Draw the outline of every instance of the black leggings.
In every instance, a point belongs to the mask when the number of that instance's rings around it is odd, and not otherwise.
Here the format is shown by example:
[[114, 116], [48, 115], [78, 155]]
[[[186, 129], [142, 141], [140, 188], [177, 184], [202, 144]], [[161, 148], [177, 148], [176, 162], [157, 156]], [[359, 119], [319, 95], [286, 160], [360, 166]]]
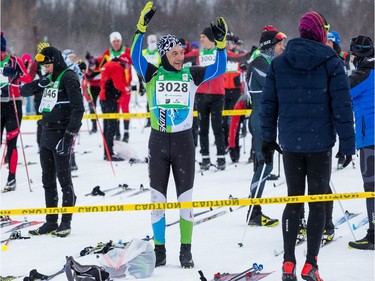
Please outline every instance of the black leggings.
[[152, 129], [149, 141], [149, 166], [150, 186], [166, 196], [170, 170], [172, 169], [174, 180], [176, 184], [177, 196], [192, 188], [193, 186], [195, 174], [195, 148], [191, 130], [173, 133], [166, 133], [157, 131]]
[[[17, 142], [19, 131], [16, 115], [13, 102], [12, 100], [8, 102], [1, 102], [1, 137], [5, 128], [7, 133], [6, 137], [7, 149], [7, 153], [6, 157], [9, 165], [9, 170], [8, 181], [14, 179], [16, 172], [18, 159]], [[18, 114], [18, 119], [21, 124], [22, 118], [22, 101], [16, 101], [16, 105]]]
[[[283, 152], [283, 160], [288, 191], [288, 196], [297, 196], [305, 194], [305, 179], [307, 178], [309, 195], [320, 194], [327, 194], [329, 186], [332, 162], [332, 150], [324, 152], [316, 153], [299, 153]], [[316, 203], [309, 203], [309, 215], [307, 223], [307, 249], [306, 262], [311, 264], [317, 266], [316, 258], [318, 255], [325, 223], [325, 206], [324, 202], [318, 202]], [[284, 261], [290, 261], [296, 263], [295, 252], [295, 248], [296, 240], [299, 229], [299, 221], [300, 213], [303, 203], [299, 204], [287, 204], [283, 213], [282, 224], [284, 244]]]
[[[108, 147], [109, 153], [111, 156], [114, 154], [113, 149], [113, 142], [117, 127], [118, 127], [118, 121], [115, 119], [104, 119], [103, 122], [104, 127], [103, 132], [106, 143]], [[116, 101], [111, 99], [106, 99], [108, 100], [101, 100], [101, 105], [103, 113], [117, 113], [117, 111], [118, 105]], [[104, 144], [104, 155], [106, 155], [106, 150]]]
[[[40, 159], [42, 170], [42, 177], [43, 187], [45, 191], [45, 199], [46, 207], [58, 207], [58, 196], [56, 178], [57, 177], [60, 184], [63, 196], [62, 197], [62, 206], [74, 206], [76, 202], [76, 198], [71, 177], [70, 155], [64, 156], [57, 155], [55, 147], [60, 140], [64, 135], [65, 130], [47, 130], [43, 127], [41, 136], [40, 153]], [[57, 222], [58, 216], [57, 214], [51, 214], [46, 216], [46, 220], [49, 222]], [[71, 221], [72, 215], [70, 214], [62, 214], [62, 221]]]
[[[361, 148], [360, 151], [360, 165], [362, 176], [364, 187], [365, 192], [374, 192], [374, 145], [369, 147]], [[369, 229], [374, 231], [374, 221], [375, 217], [374, 212], [374, 198], [366, 198], [366, 204], [369, 222]]]
[[215, 142], [217, 149], [217, 156], [225, 156], [225, 142], [222, 124], [222, 114], [224, 99], [224, 95], [210, 94], [196, 94], [196, 104], [199, 116], [199, 139], [201, 147], [200, 153], [204, 156], [209, 156], [209, 133], [210, 115], [211, 117], [212, 127], [215, 138]]

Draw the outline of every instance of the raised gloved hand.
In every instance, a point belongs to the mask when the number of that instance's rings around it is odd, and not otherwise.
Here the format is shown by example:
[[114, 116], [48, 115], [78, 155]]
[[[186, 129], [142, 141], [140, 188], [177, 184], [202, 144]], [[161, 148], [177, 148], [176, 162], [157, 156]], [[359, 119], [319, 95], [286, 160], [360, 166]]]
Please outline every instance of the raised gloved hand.
[[7, 77], [12, 77], [16, 75], [17, 71], [15, 68], [8, 66], [6, 67], [4, 67], [3, 70], [3, 75]]
[[343, 158], [345, 159], [342, 165], [343, 169], [344, 168], [350, 164], [352, 160], [352, 155], [344, 155], [343, 153], [339, 152], [338, 152], [335, 157], [338, 158]]
[[49, 75], [45, 76], [43, 76], [40, 80], [39, 78], [38, 85], [39, 87], [44, 88], [48, 87], [52, 82], [51, 80], [51, 76]]
[[226, 38], [228, 31], [228, 27], [226, 22], [224, 18], [223, 17], [219, 17], [218, 19], [217, 17], [217, 24], [213, 24], [215, 23], [211, 22], [211, 27], [212, 33], [213, 33], [217, 48], [220, 49], [224, 49], [226, 46]]
[[263, 141], [262, 144], [262, 151], [264, 158], [265, 163], [268, 164], [272, 164], [273, 160], [273, 155], [275, 150], [282, 154], [282, 151], [280, 147], [275, 141], [269, 142]]
[[153, 7], [153, 3], [154, 2], [150, 1], [148, 2], [147, 2], [142, 11], [139, 19], [137, 25], [137, 30], [142, 33], [145, 33], [149, 22], [153, 16], [156, 10], [157, 9]]
[[69, 155], [71, 151], [71, 147], [72, 147], [75, 134], [69, 131], [65, 131], [65, 133], [63, 137], [58, 143], [56, 146], [56, 151], [57, 155], [61, 156], [65, 156]]

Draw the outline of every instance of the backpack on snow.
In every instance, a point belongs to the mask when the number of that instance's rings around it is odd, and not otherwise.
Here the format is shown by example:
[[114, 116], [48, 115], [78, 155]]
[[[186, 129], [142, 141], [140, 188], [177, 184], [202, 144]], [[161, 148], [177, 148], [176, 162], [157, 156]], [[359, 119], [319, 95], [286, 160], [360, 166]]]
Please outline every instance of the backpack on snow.
[[77, 262], [70, 256], [71, 257], [66, 257], [67, 261], [65, 266], [65, 270], [67, 278], [68, 281], [109, 281], [109, 274], [103, 267], [95, 265], [82, 265]]

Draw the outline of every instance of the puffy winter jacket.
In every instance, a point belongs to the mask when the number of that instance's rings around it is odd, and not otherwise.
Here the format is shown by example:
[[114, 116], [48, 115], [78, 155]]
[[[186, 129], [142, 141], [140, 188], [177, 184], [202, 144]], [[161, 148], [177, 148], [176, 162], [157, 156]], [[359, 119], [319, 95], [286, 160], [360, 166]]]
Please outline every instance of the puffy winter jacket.
[[355, 116], [356, 140], [356, 146], [358, 149], [369, 146], [374, 145], [374, 58], [364, 61], [357, 70], [355, 70], [349, 78], [350, 79], [351, 95], [353, 100]]
[[284, 151], [305, 153], [312, 152], [322, 152], [328, 150], [335, 145], [336, 131], [339, 137], [339, 151], [346, 155], [351, 155], [355, 153], [355, 140], [351, 97], [349, 93], [349, 84], [345, 69], [341, 60], [332, 49], [320, 43], [308, 39], [298, 38], [290, 40], [283, 54], [273, 59], [268, 70], [261, 98], [261, 117], [262, 139], [266, 141], [276, 141], [278, 123], [280, 145]]

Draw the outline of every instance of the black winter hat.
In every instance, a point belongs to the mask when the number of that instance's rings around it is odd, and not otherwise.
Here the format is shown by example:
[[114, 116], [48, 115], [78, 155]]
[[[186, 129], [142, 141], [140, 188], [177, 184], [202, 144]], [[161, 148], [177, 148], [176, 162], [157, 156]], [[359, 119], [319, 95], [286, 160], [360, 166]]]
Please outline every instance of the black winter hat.
[[212, 31], [211, 28], [212, 27], [206, 27], [202, 32], [201, 34], [204, 34], [211, 42], [215, 42], [214, 36]]
[[374, 55], [374, 47], [373, 42], [370, 37], [369, 37], [361, 35], [359, 36], [351, 39], [350, 45], [350, 49], [353, 53], [356, 56], [360, 58], [365, 57], [369, 57]]
[[260, 43], [259, 46], [262, 50], [265, 50], [270, 48], [278, 42], [279, 41], [275, 40], [274, 39], [278, 33], [278, 31], [266, 31], [262, 33], [259, 43]]

